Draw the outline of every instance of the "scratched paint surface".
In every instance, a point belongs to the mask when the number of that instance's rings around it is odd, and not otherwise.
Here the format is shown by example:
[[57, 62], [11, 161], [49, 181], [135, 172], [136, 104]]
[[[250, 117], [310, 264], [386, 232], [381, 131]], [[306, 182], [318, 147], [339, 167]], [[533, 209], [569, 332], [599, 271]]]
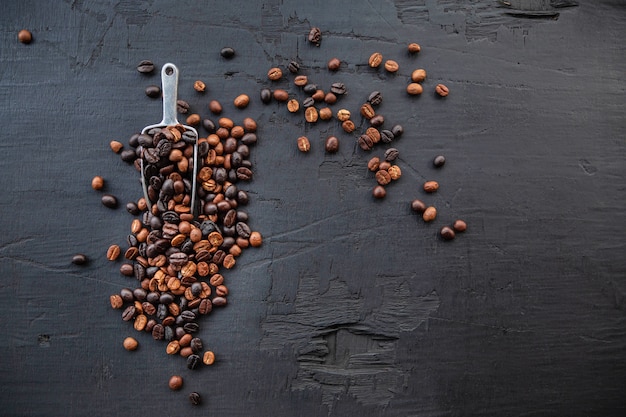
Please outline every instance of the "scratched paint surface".
[[[0, 236], [0, 349], [0, 407], [7, 416], [92, 415], [127, 415], [326, 416], [383, 416], [622, 415], [626, 408], [625, 257], [625, 174], [624, 34], [626, 10], [620, 2], [516, 1], [268, 1], [171, 4], [165, 1], [84, 1], [12, 2], [0, 16], [0, 106], [5, 124], [0, 145], [2, 232]], [[246, 251], [229, 277], [229, 305], [201, 322], [203, 340], [218, 355], [215, 366], [192, 373], [147, 335], [136, 335], [108, 305], [108, 295], [127, 285], [115, 264], [103, 259], [108, 245], [124, 243], [132, 218], [126, 211], [104, 209], [89, 184], [94, 175], [105, 176], [108, 191], [127, 202], [142, 195], [136, 173], [107, 149], [110, 139], [124, 141], [143, 126], [160, 121], [161, 104], [144, 96], [145, 86], [158, 83], [158, 76], [142, 77], [133, 69], [141, 59], [175, 63], [181, 71], [179, 95], [206, 117], [209, 99], [221, 100], [228, 118], [254, 117], [259, 124], [259, 142], [253, 151], [254, 180], [248, 185], [250, 224], [265, 235], [262, 248]], [[295, 97], [304, 98], [286, 79], [272, 86], [266, 78], [267, 68], [284, 65], [296, 58], [310, 79], [322, 86], [344, 81], [349, 91], [334, 108], [346, 107], [355, 113], [373, 89], [383, 92], [386, 123], [403, 125], [406, 133], [393, 144], [400, 152], [401, 179], [390, 186], [383, 202], [370, 198], [374, 180], [365, 165], [370, 156], [383, 154], [385, 146], [365, 154], [335, 122], [309, 125], [277, 104], [262, 105], [257, 97], [261, 87], [287, 87]], [[412, 198], [428, 199], [440, 209], [437, 221], [428, 226], [408, 210]], [[374, 50], [400, 62], [400, 74], [393, 76], [366, 67], [367, 58]], [[411, 69], [427, 69], [426, 94], [412, 99], [403, 92]], [[437, 239], [437, 229], [457, 217], [468, 221], [468, 231], [450, 243]], [[326, 155], [322, 140], [332, 133], [341, 139], [340, 152]], [[323, 29], [322, 45], [317, 49], [305, 40], [311, 25]], [[169, 392], [166, 381], [175, 372], [187, 381], [181, 393]], [[305, 134], [312, 140], [312, 151], [304, 156], [295, 148], [296, 137]], [[233, 108], [232, 99], [245, 92], [254, 100], [244, 112]], [[129, 355], [120, 345], [127, 335], [137, 336], [141, 348]], [[431, 92], [438, 81], [450, 86], [451, 96], [439, 101]], [[420, 184], [433, 178], [442, 184], [436, 195], [425, 196]], [[18, 29], [31, 29], [36, 40], [28, 46], [16, 42]], [[194, 409], [185, 397], [193, 389], [203, 394], [204, 405]], [[340, 72], [329, 74], [324, 65], [334, 55], [344, 61]], [[80, 251], [92, 259], [86, 267], [71, 266], [69, 259]], [[419, 56], [409, 56], [404, 49], [409, 40], [423, 45]], [[218, 55], [223, 46], [233, 46], [238, 54], [229, 62]], [[195, 79], [205, 80], [209, 91], [201, 96], [191, 88]], [[437, 153], [447, 156], [444, 168], [436, 171], [430, 162]], [[366, 121], [353, 117], [360, 130]]]

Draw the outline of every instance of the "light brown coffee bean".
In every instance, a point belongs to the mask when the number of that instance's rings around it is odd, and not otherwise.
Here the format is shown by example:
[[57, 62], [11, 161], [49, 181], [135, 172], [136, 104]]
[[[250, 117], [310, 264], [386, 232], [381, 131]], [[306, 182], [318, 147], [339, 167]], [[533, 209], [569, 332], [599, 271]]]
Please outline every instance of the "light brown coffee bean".
[[342, 123], [342, 129], [347, 133], [352, 133], [357, 128], [352, 120], [347, 120], [343, 122]]
[[121, 250], [119, 246], [115, 244], [113, 244], [108, 248], [106, 256], [109, 261], [115, 261], [120, 256], [121, 252]]
[[280, 68], [276, 67], [269, 69], [267, 76], [268, 75], [269, 80], [275, 81], [279, 80], [282, 76], [282, 71]]
[[204, 82], [200, 80], [195, 80], [193, 88], [198, 92], [205, 92], [206, 88], [206, 86]]
[[378, 157], [372, 157], [368, 162], [367, 166], [369, 171], [375, 172], [379, 169], [380, 163], [380, 158]]
[[319, 115], [317, 110], [315, 107], [311, 106], [312, 107], [307, 107], [305, 111], [305, 120], [310, 123], [314, 123], [317, 122]]
[[121, 296], [118, 294], [114, 294], [110, 296], [110, 303], [112, 308], [114, 309], [118, 309], [122, 308], [123, 304], [123, 300]]
[[294, 99], [290, 99], [287, 103], [287, 108], [290, 113], [295, 113], [299, 111], [300, 105], [299, 101], [297, 99], [293, 98]]
[[437, 215], [437, 211], [435, 207], [431, 206], [430, 206], [426, 208], [422, 214], [422, 217], [425, 222], [429, 222], [434, 221]]
[[175, 375], [170, 378], [170, 379], [168, 383], [169, 388], [172, 390], [179, 390], [182, 388], [183, 384], [183, 379], [181, 376]]
[[203, 363], [208, 366], [213, 365], [213, 364], [215, 361], [215, 356], [214, 352], [210, 351], [205, 351], [203, 355]]
[[223, 109], [221, 103], [217, 100], [211, 100], [209, 103], [209, 109], [212, 113], [217, 115], [221, 114]]
[[337, 58], [333, 58], [328, 61], [327, 66], [330, 71], [338, 71], [341, 65], [341, 61]]
[[422, 94], [423, 90], [423, 88], [421, 84], [415, 82], [413, 83], [408, 84], [406, 90], [409, 95], [418, 95]]
[[181, 347], [178, 341], [176, 340], [172, 340], [174, 341], [169, 342], [166, 347], [166, 353], [170, 355], [173, 355], [178, 353], [179, 352]]
[[369, 58], [368, 63], [370, 67], [374, 68], [378, 68], [381, 64], [383, 60], [383, 57], [381, 53], [375, 52]]
[[374, 127], [370, 127], [368, 128], [367, 128], [365, 133], [371, 140], [373, 144], [375, 144], [379, 142], [381, 138], [381, 135], [379, 130]]
[[92, 180], [91, 185], [94, 190], [101, 190], [104, 186], [104, 181], [103, 177], [99, 176], [95, 176]]
[[134, 323], [133, 324], [134, 329], [138, 331], [142, 331], [144, 330], [148, 320], [146, 315], [142, 314], [139, 314], [135, 319]]
[[255, 231], [251, 232], [249, 239], [250, 245], [250, 246], [254, 247], [258, 247], [262, 245], [262, 236], [260, 232]]
[[337, 111], [336, 116], [338, 120], [343, 122], [344, 121], [350, 119], [351, 114], [349, 110], [345, 109], [341, 109]]
[[126, 337], [123, 342], [123, 348], [129, 351], [133, 351], [137, 349], [138, 347], [138, 341], [132, 337]]
[[384, 66], [385, 70], [391, 73], [394, 73], [398, 71], [399, 69], [399, 65], [396, 61], [392, 60], [386, 60]]
[[250, 100], [249, 96], [245, 94], [241, 94], [235, 98], [233, 102], [235, 106], [236, 107], [240, 109], [247, 107], [250, 101]]
[[411, 53], [417, 53], [421, 51], [421, 46], [417, 43], [409, 43], [408, 46], [408, 51]]
[[424, 191], [429, 192], [427, 193], [432, 193], [438, 190], [439, 186], [438, 182], [434, 181], [428, 181], [424, 183], [423, 186]]
[[414, 82], [423, 82], [426, 78], [426, 71], [423, 69], [417, 69], [412, 72], [411, 76], [411, 80]]
[[391, 177], [388, 171], [383, 169], [379, 169], [376, 173], [375, 176], [376, 180], [379, 184], [384, 186], [385, 185], [389, 184], [391, 181]]
[[121, 152], [123, 148], [123, 144], [122, 143], [118, 141], [112, 140], [109, 145], [110, 145], [111, 150], [115, 153], [119, 153]]
[[308, 84], [308, 77], [305, 75], [299, 75], [294, 78], [294, 84], [297, 86], [302, 87]]
[[190, 115], [186, 118], [186, 123], [191, 126], [197, 126], [200, 124], [201, 120], [201, 118], [199, 114], [195, 113]]
[[381, 185], [376, 185], [378, 186], [375, 186], [372, 192], [373, 197], [379, 199], [381, 199], [385, 197], [386, 196], [386, 192], [385, 188]]
[[286, 90], [282, 89], [277, 89], [273, 91], [273, 96], [276, 101], [283, 102], [287, 101], [289, 98], [289, 94]]
[[375, 111], [370, 103], [364, 103], [360, 108], [360, 114], [365, 118], [369, 120], [373, 117], [375, 116]]
[[250, 117], [246, 117], [243, 121], [243, 125], [245, 132], [256, 132], [257, 128], [257, 124], [255, 120], [254, 119]]
[[302, 152], [309, 152], [310, 148], [310, 142], [308, 138], [304, 136], [302, 136], [297, 139], [297, 143], [298, 149]]
[[438, 95], [442, 97], [446, 97], [449, 93], [449, 91], [448, 87], [443, 84], [437, 84], [436, 88], [435, 86], [435, 91]]
[[18, 41], [24, 44], [29, 44], [32, 42], [33, 36], [32, 38], [32, 34], [29, 30], [23, 29], [18, 32]]
[[458, 219], [453, 224], [453, 229], [457, 232], [462, 232], [466, 231], [467, 227], [467, 225], [465, 221]]
[[401, 177], [402, 173], [400, 167], [396, 165], [392, 165], [387, 170], [392, 180], [397, 180]]
[[323, 90], [319, 89], [317, 89], [311, 96], [311, 98], [315, 99], [313, 100], [317, 102], [323, 101], [325, 97], [325, 93]]
[[323, 120], [329, 120], [331, 119], [333, 114], [331, 109], [328, 107], [324, 107], [319, 110], [319, 118]]

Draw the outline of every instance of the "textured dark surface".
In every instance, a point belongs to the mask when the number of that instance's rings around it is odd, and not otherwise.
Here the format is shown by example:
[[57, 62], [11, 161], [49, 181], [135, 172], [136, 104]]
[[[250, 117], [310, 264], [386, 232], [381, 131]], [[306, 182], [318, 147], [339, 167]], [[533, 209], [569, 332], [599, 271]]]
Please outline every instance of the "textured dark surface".
[[[4, 123], [1, 142], [0, 315], [0, 415], [12, 416], [222, 415], [227, 416], [618, 416], [626, 412], [626, 194], [625, 50], [626, 8], [618, 1], [581, 1], [578, 7], [551, 1], [276, 1], [240, 2], [88, 1], [14, 1], [4, 4], [0, 20], [0, 108]], [[124, 203], [142, 196], [136, 172], [107, 148], [112, 138], [124, 142], [143, 126], [161, 121], [161, 103], [144, 96], [145, 86], [161, 83], [157, 74], [146, 78], [134, 69], [142, 59], [175, 63], [181, 71], [179, 96], [206, 118], [209, 99], [220, 99], [226, 116], [240, 122], [247, 115], [259, 122], [259, 142], [252, 152], [255, 179], [248, 185], [250, 224], [266, 238], [261, 249], [247, 249], [226, 277], [230, 290], [229, 305], [202, 320], [201, 336], [218, 357], [215, 366], [189, 372], [181, 358], [166, 356], [162, 344], [134, 331], [108, 303], [108, 296], [129, 283], [103, 255], [111, 243], [124, 244], [132, 218], [124, 209], [107, 210], [89, 184], [93, 175], [103, 175], [109, 191]], [[332, 109], [348, 108], [360, 130], [366, 126], [357, 110], [372, 90], [381, 90], [386, 124], [402, 123], [406, 133], [392, 145], [399, 149], [403, 177], [391, 186], [384, 201], [372, 200], [373, 176], [365, 169], [368, 158], [385, 152], [382, 144], [367, 154], [333, 121], [309, 125], [277, 103], [263, 105], [258, 98], [260, 88], [281, 86], [302, 99], [290, 76], [272, 85], [265, 76], [268, 69], [298, 58], [304, 74], [326, 89], [334, 80], [346, 83], [349, 93]], [[393, 76], [366, 67], [368, 56], [377, 50], [400, 63], [400, 73]], [[410, 212], [409, 201], [419, 197], [439, 207], [439, 218], [429, 225]], [[426, 68], [425, 94], [412, 99], [403, 92], [412, 68]], [[457, 218], [466, 219], [469, 230], [450, 243], [437, 238], [437, 229]], [[322, 141], [330, 133], [340, 137], [340, 152], [325, 155]], [[324, 35], [319, 49], [305, 40], [311, 26], [320, 26]], [[181, 392], [170, 392], [166, 380], [179, 373], [187, 380]], [[235, 110], [231, 100], [243, 92], [253, 97], [247, 110]], [[294, 141], [304, 133], [312, 140], [311, 153], [299, 154]], [[128, 334], [139, 338], [140, 350], [126, 353], [120, 343]], [[420, 184], [435, 178], [442, 186], [434, 196], [423, 195]], [[431, 93], [438, 81], [450, 86], [450, 95], [442, 101]], [[16, 33], [24, 27], [33, 31], [33, 44], [19, 44]], [[344, 62], [338, 73], [328, 73], [325, 63], [335, 55]], [[204, 397], [202, 407], [192, 407], [186, 395], [195, 389]], [[75, 253], [85, 253], [92, 261], [81, 267], [69, 263]], [[405, 45], [414, 40], [423, 46], [418, 56], [408, 56]], [[207, 82], [208, 92], [200, 96], [191, 87], [197, 78]], [[446, 155], [446, 165], [437, 171], [430, 163], [435, 154]], [[223, 46], [233, 46], [237, 56], [227, 61], [218, 54]]]

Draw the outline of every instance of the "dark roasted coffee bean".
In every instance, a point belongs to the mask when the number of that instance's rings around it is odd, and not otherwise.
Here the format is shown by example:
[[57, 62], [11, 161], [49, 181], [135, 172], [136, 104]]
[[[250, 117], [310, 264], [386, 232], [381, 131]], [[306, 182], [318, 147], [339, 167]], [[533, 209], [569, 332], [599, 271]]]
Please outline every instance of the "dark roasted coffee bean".
[[[192, 322], [196, 319], [196, 315], [192, 312], [188, 310], [181, 312], [180, 316], [183, 322]], [[198, 284], [200, 283], [195, 283]]]
[[77, 254], [72, 257], [72, 263], [76, 265], [83, 265], [87, 263], [88, 262], [88, 258], [83, 254]]
[[157, 98], [161, 97], [161, 89], [159, 86], [155, 85], [151, 85], [147, 87], [146, 86], [145, 93], [146, 95], [151, 98]]
[[357, 139], [357, 142], [359, 146], [362, 150], [368, 151], [372, 149], [373, 145], [374, 145], [372, 140], [368, 135], [364, 134]]
[[433, 160], [433, 165], [436, 167], [440, 167], [444, 165], [445, 163], [445, 157], [442, 155], [437, 155]]
[[125, 263], [120, 266], [120, 273], [125, 276], [130, 277], [132, 277], [134, 274], [134, 268], [133, 264], [127, 263]]
[[189, 333], [195, 333], [199, 330], [199, 326], [197, 323], [193, 322], [185, 323], [183, 327], [185, 331]]
[[331, 89], [330, 90], [333, 94], [337, 95], [341, 95], [345, 94], [347, 90], [345, 84], [340, 82], [336, 82], [331, 85]]
[[225, 47], [220, 50], [220, 54], [223, 58], [228, 59], [229, 59], [233, 58], [235, 54], [235, 50], [231, 47]]
[[212, 304], [211, 300], [207, 298], [208, 299], [202, 299], [198, 307], [199, 314], [205, 315], [210, 313], [212, 310]]
[[120, 158], [125, 162], [130, 163], [134, 162], [137, 158], [137, 154], [135, 150], [133, 149], [126, 149], [121, 151], [120, 154]]
[[272, 93], [270, 89], [265, 88], [260, 90], [260, 98], [263, 103], [266, 104], [270, 103], [272, 98]]
[[377, 114], [370, 119], [370, 122], [371, 126], [375, 127], [379, 127], [383, 125], [384, 123], [384, 116], [380, 114]]
[[368, 101], [371, 105], [376, 106], [381, 104], [382, 102], [382, 96], [381, 92], [377, 91], [373, 91], [370, 95], [369, 94]]
[[310, 84], [312, 83], [305, 85], [303, 88], [303, 92], [309, 95], [311, 95], [315, 93], [318, 89], [316, 84]]
[[153, 339], [158, 340], [163, 340], [165, 335], [165, 330], [163, 325], [161, 324], [157, 324], [153, 327], [152, 331], [152, 335]]
[[401, 136], [404, 131], [403, 127], [400, 125], [395, 125], [391, 130], [393, 134], [396, 138], [400, 136]]
[[101, 201], [103, 205], [109, 208], [113, 209], [117, 208], [118, 204], [117, 198], [114, 196], [110, 194], [105, 194], [101, 197]]
[[146, 301], [151, 303], [154, 304], [158, 303], [159, 302], [160, 294], [157, 292], [152, 291], [154, 292], [149, 292], [146, 297]]
[[140, 287], [133, 290], [133, 294], [136, 300], [143, 301], [146, 299], [147, 295], [147, 291], [144, 289]]
[[451, 240], [455, 238], [455, 233], [453, 229], [449, 226], [445, 226], [440, 229], [440, 236], [445, 240]]
[[175, 335], [174, 329], [170, 326], [165, 326], [164, 329], [164, 337], [163, 339], [167, 341], [171, 341], [174, 339]]
[[148, 74], [153, 72], [155, 68], [155, 67], [152, 61], [148, 60], [142, 60], [137, 66], [137, 71], [144, 74]]
[[384, 129], [380, 131], [380, 136], [381, 140], [385, 143], [390, 143], [394, 140], [395, 136], [395, 135], [389, 130]]
[[159, 299], [159, 303], [167, 305], [172, 303], [174, 300], [174, 296], [170, 293], [162, 293]]
[[311, 107], [315, 105], [315, 101], [312, 97], [308, 97], [304, 99], [302, 103], [303, 107], [306, 108]]
[[182, 100], [177, 100], [176, 104], [177, 106], [177, 112], [181, 114], [187, 114], [190, 108], [189, 104], [186, 101]]
[[246, 145], [249, 146], [256, 144], [257, 140], [257, 135], [254, 133], [247, 133], [241, 138], [241, 142]]
[[190, 346], [191, 347], [193, 352], [197, 354], [201, 352], [203, 349], [203, 343], [201, 338], [196, 337], [191, 339]]
[[308, 41], [319, 47], [321, 43], [322, 36], [321, 31], [318, 27], [312, 27], [308, 35]]
[[201, 404], [201, 397], [199, 393], [195, 392], [191, 392], [189, 395], [189, 399], [192, 404], [197, 406]]
[[152, 304], [146, 301], [142, 303], [142, 307], [145, 315], [152, 316], [156, 314], [156, 307]]
[[120, 290], [120, 297], [121, 295], [123, 301], [126, 302], [133, 302], [135, 299], [135, 297], [132, 290], [128, 288], [124, 288]]
[[133, 319], [136, 313], [136, 309], [134, 305], [129, 305], [122, 313], [122, 320], [125, 321], [129, 321]]
[[224, 306], [227, 304], [227, 300], [225, 297], [221, 297], [217, 296], [219, 297], [215, 297], [211, 300], [213, 306], [220, 307]]
[[300, 68], [300, 67], [299, 63], [295, 61], [291, 61], [288, 65], [288, 70], [292, 73], [294, 74], [298, 72]]
[[391, 162], [397, 159], [399, 155], [399, 151], [395, 148], [390, 148], [386, 150], [384, 155], [386, 161]]
[[214, 133], [216, 129], [216, 126], [214, 122], [210, 119], [203, 119], [202, 121], [202, 125], [206, 131], [207, 130], [210, 133]]
[[243, 222], [238, 222], [236, 225], [236, 229], [237, 235], [245, 239], [248, 239], [251, 233], [250, 227], [245, 223]]
[[157, 310], [156, 314], [157, 318], [161, 320], [165, 319], [166, 316], [167, 318], [168, 313], [167, 306], [164, 304], [160, 304], [157, 306]]
[[336, 153], [339, 149], [339, 141], [337, 137], [333, 136], [328, 136], [325, 142], [325, 148], [326, 152], [331, 153]]
[[145, 269], [141, 264], [137, 263], [136, 262], [133, 266], [133, 272], [136, 279], [140, 281], [144, 279], [146, 276]]
[[136, 203], [132, 202], [128, 202], [126, 205], [126, 209], [130, 214], [134, 215], [138, 215], [140, 212], [140, 211]]
[[253, 175], [251, 170], [245, 167], [238, 167], [236, 171], [236, 175], [239, 180], [242, 180], [247, 181], [251, 179], [252, 179], [252, 175]]

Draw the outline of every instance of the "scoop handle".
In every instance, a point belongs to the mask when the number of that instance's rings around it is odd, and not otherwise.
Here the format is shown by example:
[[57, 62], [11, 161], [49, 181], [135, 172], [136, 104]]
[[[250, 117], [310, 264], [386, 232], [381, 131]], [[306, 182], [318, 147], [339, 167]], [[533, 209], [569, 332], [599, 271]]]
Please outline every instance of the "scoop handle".
[[177, 96], [179, 73], [178, 69], [173, 63], [168, 63], [163, 66], [161, 73], [163, 101], [163, 119], [161, 123], [163, 125], [176, 125], [180, 123], [177, 120]]

